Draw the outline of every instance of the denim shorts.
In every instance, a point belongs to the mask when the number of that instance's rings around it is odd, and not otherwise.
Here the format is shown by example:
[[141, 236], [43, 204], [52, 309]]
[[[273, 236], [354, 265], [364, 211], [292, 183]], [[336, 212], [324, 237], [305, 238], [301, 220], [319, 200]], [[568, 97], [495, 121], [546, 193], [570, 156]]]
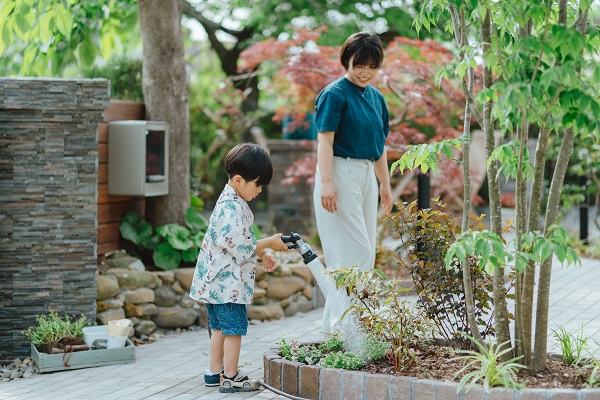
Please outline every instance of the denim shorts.
[[248, 322], [247, 313], [245, 304], [228, 303], [222, 304], [211, 304], [207, 303], [206, 305], [208, 313], [209, 325], [212, 330], [221, 330], [223, 335], [244, 336], [247, 334]]

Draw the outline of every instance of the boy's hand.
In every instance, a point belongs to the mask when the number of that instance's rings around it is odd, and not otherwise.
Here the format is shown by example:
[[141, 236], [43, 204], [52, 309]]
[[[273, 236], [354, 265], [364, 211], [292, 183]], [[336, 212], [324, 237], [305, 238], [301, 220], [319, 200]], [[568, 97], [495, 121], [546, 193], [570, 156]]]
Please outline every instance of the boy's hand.
[[269, 252], [268, 251], [263, 254], [261, 258], [266, 271], [269, 272], [273, 272], [277, 265], [277, 262], [273, 255]]
[[270, 246], [269, 246], [272, 250], [281, 252], [285, 252], [289, 250], [286, 243], [283, 242], [281, 238], [283, 234], [279, 233], [271, 237]]

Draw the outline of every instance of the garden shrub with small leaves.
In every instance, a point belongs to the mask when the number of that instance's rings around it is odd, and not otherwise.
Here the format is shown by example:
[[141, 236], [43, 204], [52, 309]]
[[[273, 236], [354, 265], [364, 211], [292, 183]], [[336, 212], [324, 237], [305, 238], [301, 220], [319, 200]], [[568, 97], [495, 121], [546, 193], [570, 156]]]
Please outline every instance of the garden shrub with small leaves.
[[[393, 225], [392, 231], [401, 243], [395, 253], [400, 267], [405, 267], [411, 274], [416, 292], [427, 316], [436, 324], [439, 332], [446, 340], [460, 343], [464, 349], [469, 345], [460, 332], [471, 333], [471, 328], [468, 324], [464, 293], [462, 269], [466, 266], [455, 257], [450, 268], [446, 268], [444, 258], [450, 246], [455, 242], [461, 228], [455, 224], [454, 217], [444, 211], [444, 206], [438, 199], [434, 199], [434, 203], [440, 210], [418, 209], [417, 202], [405, 203], [396, 203], [398, 211], [387, 216]], [[492, 306], [492, 277], [484, 270], [476, 268], [474, 264], [469, 263], [467, 267], [471, 269], [472, 287], [474, 297], [475, 313], [480, 333], [483, 339], [494, 334]], [[470, 230], [483, 230], [481, 218], [472, 216]]]
[[381, 270], [360, 271], [357, 266], [331, 272], [335, 278], [337, 287], [345, 287], [351, 299], [351, 305], [346, 313], [353, 313], [364, 330], [379, 337], [391, 345], [390, 354], [396, 370], [409, 370], [414, 362], [414, 355], [410, 348], [425, 347], [434, 336], [434, 323], [426, 316], [424, 311], [419, 304], [415, 304], [405, 299], [409, 289], [403, 288], [398, 280], [385, 281], [385, 275]]
[[333, 352], [328, 354], [322, 359], [320, 363], [323, 367], [350, 370], [357, 370], [362, 368], [366, 363], [356, 355], [352, 353], [348, 352]]

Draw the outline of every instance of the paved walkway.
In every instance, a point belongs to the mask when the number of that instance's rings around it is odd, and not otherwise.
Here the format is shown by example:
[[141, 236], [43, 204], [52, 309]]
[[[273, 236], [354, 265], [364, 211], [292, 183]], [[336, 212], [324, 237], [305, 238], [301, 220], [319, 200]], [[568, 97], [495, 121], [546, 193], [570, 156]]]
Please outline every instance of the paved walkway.
[[[156, 343], [136, 347], [136, 359], [135, 363], [41, 374], [25, 379], [19, 379], [0, 384], [0, 400], [16, 400], [31, 398], [40, 400], [63, 399], [75, 400], [94, 399], [125, 399], [129, 400], [144, 399], [162, 400], [171, 399], [181, 400], [204, 399], [286, 399], [267, 390], [226, 395], [218, 392], [218, 388], [208, 388], [203, 385], [202, 374], [208, 363], [208, 349], [209, 343], [207, 330], [167, 336]], [[584, 333], [600, 344], [600, 291], [596, 289], [600, 281], [600, 260], [583, 260], [583, 266], [563, 268], [557, 264], [553, 269], [551, 292], [550, 329], [564, 326], [568, 331], [577, 332], [584, 326]], [[278, 339], [309, 341], [321, 339], [320, 329], [322, 318], [322, 308], [306, 313], [276, 321], [250, 326], [248, 335], [243, 342], [240, 367], [253, 378], [263, 378], [263, 353], [274, 346]]]

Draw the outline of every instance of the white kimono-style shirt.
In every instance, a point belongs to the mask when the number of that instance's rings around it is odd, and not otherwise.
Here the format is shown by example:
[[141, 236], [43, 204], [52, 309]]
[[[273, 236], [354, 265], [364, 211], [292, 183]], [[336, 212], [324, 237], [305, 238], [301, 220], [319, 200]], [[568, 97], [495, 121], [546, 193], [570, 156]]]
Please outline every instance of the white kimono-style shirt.
[[257, 256], [255, 251], [257, 242], [254, 235], [253, 224], [253, 215], [246, 201], [240, 197], [232, 187], [226, 184], [216, 204], [209, 221], [209, 225], [202, 244], [198, 258], [190, 291], [191, 298], [203, 303], [220, 304], [229, 303], [252, 304], [256, 272]]

